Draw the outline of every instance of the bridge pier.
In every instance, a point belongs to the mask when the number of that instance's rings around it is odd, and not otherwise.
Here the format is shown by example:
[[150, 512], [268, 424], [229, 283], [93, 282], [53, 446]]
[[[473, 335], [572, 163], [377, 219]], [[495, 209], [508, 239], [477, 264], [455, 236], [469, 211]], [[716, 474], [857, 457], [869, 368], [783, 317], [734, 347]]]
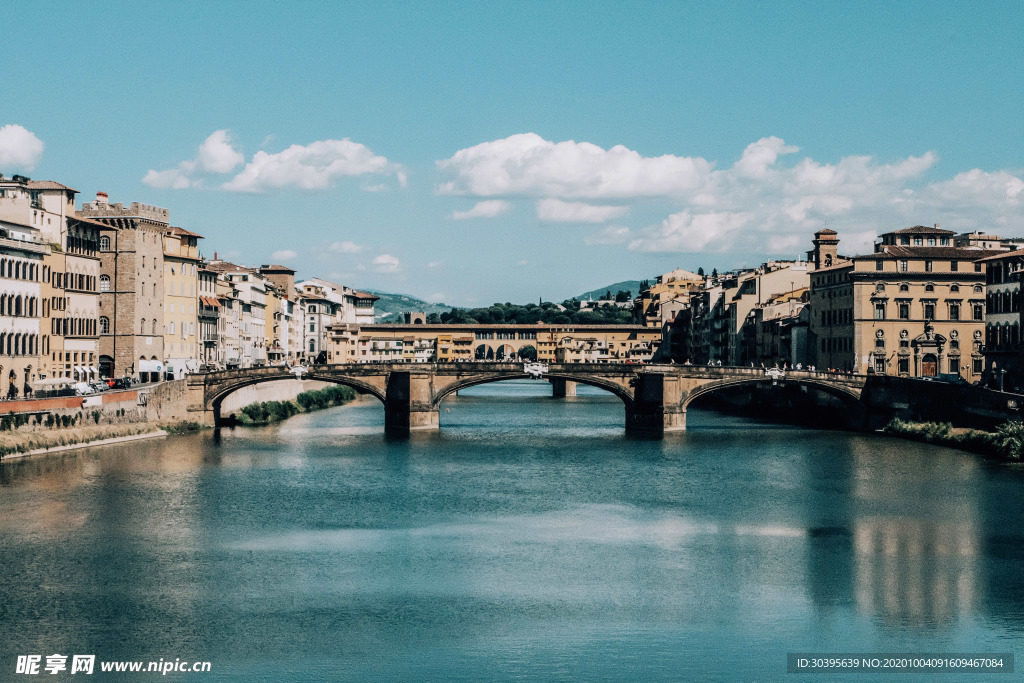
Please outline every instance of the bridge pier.
[[394, 371], [388, 375], [384, 405], [385, 409], [385, 430], [392, 433], [407, 433], [413, 430], [439, 429], [439, 411], [432, 401], [431, 374]]
[[577, 394], [577, 383], [570, 380], [555, 378], [549, 380], [552, 386], [552, 395], [554, 398], [575, 397]]
[[677, 377], [662, 374], [646, 373], [637, 375], [633, 404], [626, 407], [626, 431], [632, 433], [659, 436], [672, 431], [682, 431], [686, 429], [686, 410], [682, 406], [682, 390]]

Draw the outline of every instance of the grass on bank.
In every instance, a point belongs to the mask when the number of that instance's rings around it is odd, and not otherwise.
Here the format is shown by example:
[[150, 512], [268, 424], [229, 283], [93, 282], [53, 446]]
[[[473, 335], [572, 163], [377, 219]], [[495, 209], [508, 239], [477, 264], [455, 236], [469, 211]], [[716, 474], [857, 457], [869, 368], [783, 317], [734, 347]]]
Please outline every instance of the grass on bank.
[[940, 423], [932, 422], [919, 423], [906, 421], [895, 418], [883, 429], [885, 433], [928, 443], [948, 446], [986, 455], [995, 455], [1010, 460], [1020, 460], [1024, 455], [1024, 422], [1016, 421], [1008, 421], [999, 426], [995, 432], [953, 427], [951, 423], [945, 422]]
[[6, 455], [29, 452], [33, 450], [80, 444], [106, 439], [149, 433], [161, 429], [156, 424], [134, 423], [132, 424], [100, 425], [85, 425], [58, 430], [31, 432], [0, 432], [0, 458]]
[[239, 424], [247, 426], [260, 426], [280, 422], [301, 412], [311, 412], [346, 403], [355, 399], [357, 394], [352, 388], [341, 385], [334, 385], [323, 389], [304, 392], [297, 395], [295, 401], [271, 401], [254, 403], [243, 407], [235, 417]]

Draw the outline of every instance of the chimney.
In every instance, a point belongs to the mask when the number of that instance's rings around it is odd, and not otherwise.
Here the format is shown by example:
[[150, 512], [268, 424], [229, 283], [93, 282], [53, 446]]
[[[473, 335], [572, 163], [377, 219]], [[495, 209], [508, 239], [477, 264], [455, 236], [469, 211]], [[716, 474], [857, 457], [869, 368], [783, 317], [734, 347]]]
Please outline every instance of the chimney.
[[101, 191], [97, 191], [96, 198], [96, 202], [99, 204], [108, 204], [109, 200], [108, 193]]
[[939, 229], [940, 228], [940, 224], [939, 223], [935, 223], [934, 226], [935, 229]]

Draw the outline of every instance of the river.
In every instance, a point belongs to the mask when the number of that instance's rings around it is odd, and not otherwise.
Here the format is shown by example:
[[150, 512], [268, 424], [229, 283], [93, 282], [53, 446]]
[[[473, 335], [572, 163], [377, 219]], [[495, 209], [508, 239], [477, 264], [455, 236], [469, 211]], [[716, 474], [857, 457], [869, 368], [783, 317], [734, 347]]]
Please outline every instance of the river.
[[209, 674], [169, 673], [167, 680], [314, 681], [481, 680], [770, 680], [786, 678], [786, 653], [1013, 653], [1024, 631], [1024, 470], [957, 451], [879, 436], [781, 426], [691, 409], [687, 431], [655, 441], [626, 437], [622, 402], [609, 394], [581, 387], [577, 398], [552, 399], [545, 383], [522, 381], [476, 387], [442, 404], [440, 431], [395, 440], [383, 435], [383, 408], [373, 400], [293, 418], [279, 426], [157, 439], [3, 462], [0, 470], [0, 681], [13, 679], [17, 655], [96, 654], [96, 660], [210, 661]]

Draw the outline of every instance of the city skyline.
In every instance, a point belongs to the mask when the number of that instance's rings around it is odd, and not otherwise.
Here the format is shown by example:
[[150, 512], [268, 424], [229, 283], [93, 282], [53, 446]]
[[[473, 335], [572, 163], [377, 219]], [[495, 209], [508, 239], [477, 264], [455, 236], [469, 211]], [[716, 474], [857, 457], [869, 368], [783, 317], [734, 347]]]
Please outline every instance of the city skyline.
[[465, 5], [312, 5], [284, 15], [268, 4], [240, 7], [178, 4], [36, 9], [10, 16], [0, 119], [0, 172], [56, 180], [80, 190], [79, 205], [105, 190], [113, 202], [143, 202], [171, 209], [171, 223], [205, 235], [204, 253], [251, 265], [281, 263], [310, 276], [462, 306], [565, 298], [584, 290], [680, 268], [754, 266], [765, 258], [796, 258], [822, 226], [840, 230], [849, 253], [868, 252], [876, 235], [915, 224], [1024, 237], [1024, 175], [1019, 118], [1024, 102], [1016, 38], [1024, 27], [1024, 9], [1015, 4], [862, 3], [828, 8], [796, 5], [683, 6], [526, 3], [500, 7]]

